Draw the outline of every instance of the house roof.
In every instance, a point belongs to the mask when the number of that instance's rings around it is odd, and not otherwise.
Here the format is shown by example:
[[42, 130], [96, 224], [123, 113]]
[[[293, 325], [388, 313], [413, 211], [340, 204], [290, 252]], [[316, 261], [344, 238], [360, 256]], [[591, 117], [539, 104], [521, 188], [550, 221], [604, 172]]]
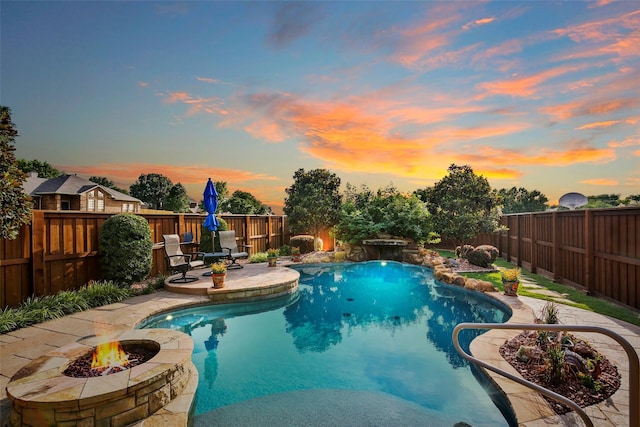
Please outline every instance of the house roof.
[[58, 177], [50, 179], [40, 178], [36, 176], [30, 175], [23, 185], [25, 192], [32, 196], [41, 196], [45, 194], [53, 194], [76, 195], [82, 194], [92, 189], [99, 188], [110, 196], [115, 200], [142, 203], [139, 199], [93, 182], [75, 175], [62, 175]]

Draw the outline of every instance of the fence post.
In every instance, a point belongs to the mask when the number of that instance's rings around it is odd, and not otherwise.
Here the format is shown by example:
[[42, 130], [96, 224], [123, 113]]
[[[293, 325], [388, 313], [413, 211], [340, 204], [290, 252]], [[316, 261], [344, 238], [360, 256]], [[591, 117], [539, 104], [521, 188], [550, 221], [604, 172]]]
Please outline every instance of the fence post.
[[269, 216], [266, 216], [267, 226], [267, 248], [275, 248], [280, 246], [276, 244], [273, 244], [272, 239], [273, 233], [272, 224]]
[[560, 266], [560, 228], [558, 222], [558, 212], [553, 211], [552, 216], [552, 264], [553, 272], [552, 276], [554, 281], [561, 277]]
[[536, 231], [536, 215], [530, 212], [530, 225], [531, 243], [530, 247], [531, 255], [531, 264], [530, 268], [532, 273], [536, 273], [537, 265], [537, 254]]
[[180, 237], [180, 241], [181, 240], [183, 235], [186, 230], [185, 219], [184, 214], [181, 213], [177, 215], [177, 224], [178, 230], [177, 228], [177, 233]]
[[585, 257], [585, 283], [588, 294], [592, 294], [595, 292], [594, 285], [594, 271], [595, 269], [593, 251], [594, 253], [593, 222], [593, 213], [590, 209], [585, 209], [584, 233]]
[[29, 293], [38, 296], [43, 296], [48, 294], [45, 284], [45, 270], [46, 266], [44, 258], [45, 258], [45, 231], [44, 210], [33, 210], [32, 223], [31, 243], [32, 261], [32, 272], [33, 282]]
[[516, 244], [516, 248], [517, 266], [522, 266], [522, 255], [521, 250], [522, 240], [521, 223], [521, 219], [522, 215], [517, 215], [516, 218], [517, 237]]
[[249, 245], [253, 244], [250, 241], [251, 236], [249, 235], [250, 227], [251, 216], [249, 215], [245, 215], [244, 220], [243, 229], [244, 239], [244, 243], [245, 245]]

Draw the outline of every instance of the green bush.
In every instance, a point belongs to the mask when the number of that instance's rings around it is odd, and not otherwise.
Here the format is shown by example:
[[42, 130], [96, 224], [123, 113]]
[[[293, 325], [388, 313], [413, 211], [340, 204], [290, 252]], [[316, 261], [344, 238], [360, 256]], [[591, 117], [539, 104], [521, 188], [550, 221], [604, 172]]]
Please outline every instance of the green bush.
[[97, 281], [95, 282], [91, 282], [86, 286], [77, 291], [90, 307], [97, 307], [110, 304], [121, 301], [131, 296], [131, 290], [127, 287], [121, 287], [111, 281]]
[[152, 263], [152, 242], [149, 224], [143, 217], [132, 214], [117, 214], [106, 220], [100, 229], [99, 250], [102, 256], [103, 272], [105, 279], [128, 285], [146, 278], [151, 271]]
[[[198, 250], [202, 252], [216, 252], [220, 252], [221, 250], [219, 239], [216, 232], [215, 243], [212, 240], [212, 232], [207, 228], [203, 226], [201, 232], [200, 244]], [[219, 227], [218, 225], [218, 231], [228, 231], [228, 225], [226, 221], [218, 216]], [[214, 251], [214, 245], [217, 250]]]
[[259, 252], [250, 256], [249, 261], [251, 263], [256, 263], [267, 262], [268, 254], [265, 252]]
[[129, 287], [121, 287], [113, 282], [93, 282], [77, 291], [63, 291], [57, 294], [43, 297], [30, 297], [17, 308], [6, 308], [0, 312], [0, 333], [4, 333], [61, 317], [65, 315], [92, 308], [121, 301], [135, 294]]
[[291, 246], [287, 245], [282, 245], [279, 249], [279, 254], [282, 256], [288, 256], [292, 254], [292, 251]]
[[306, 254], [314, 251], [314, 237], [310, 235], [298, 235], [290, 238], [290, 246], [295, 247], [300, 247], [300, 254]]
[[359, 244], [362, 240], [375, 237], [379, 233], [383, 232], [391, 235], [411, 239], [417, 243], [435, 243], [437, 235], [433, 231], [432, 219], [425, 204], [415, 195], [400, 194], [393, 185], [374, 193], [365, 186], [359, 191], [352, 186], [348, 185], [340, 219], [334, 230], [335, 236], [338, 240], [352, 244]]

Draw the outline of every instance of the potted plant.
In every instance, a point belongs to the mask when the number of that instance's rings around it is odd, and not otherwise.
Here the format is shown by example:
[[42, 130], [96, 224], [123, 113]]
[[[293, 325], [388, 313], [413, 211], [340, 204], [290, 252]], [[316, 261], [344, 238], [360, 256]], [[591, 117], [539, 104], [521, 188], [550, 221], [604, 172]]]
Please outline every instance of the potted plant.
[[278, 251], [279, 250], [270, 248], [267, 251], [268, 266], [271, 267], [275, 267], [276, 265], [278, 255]]
[[214, 288], [220, 288], [224, 287], [224, 282], [226, 277], [227, 265], [223, 262], [219, 261], [212, 264], [211, 269], [211, 275]]
[[300, 248], [298, 247], [293, 247], [292, 250], [292, 260], [295, 262], [299, 262], [301, 261], [301, 257]]
[[504, 269], [500, 271], [502, 280], [504, 287], [504, 294], [508, 296], [517, 296], [517, 292], [520, 280], [520, 268], [514, 268], [512, 269]]

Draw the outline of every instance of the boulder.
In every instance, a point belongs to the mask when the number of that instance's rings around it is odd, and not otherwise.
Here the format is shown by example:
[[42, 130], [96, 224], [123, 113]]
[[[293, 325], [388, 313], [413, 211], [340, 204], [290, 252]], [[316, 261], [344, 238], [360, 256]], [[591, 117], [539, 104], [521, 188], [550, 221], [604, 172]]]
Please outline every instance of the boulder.
[[466, 257], [469, 263], [477, 266], [487, 268], [491, 267], [492, 262], [491, 259], [491, 255], [487, 250], [481, 249], [476, 248], [468, 253]]

